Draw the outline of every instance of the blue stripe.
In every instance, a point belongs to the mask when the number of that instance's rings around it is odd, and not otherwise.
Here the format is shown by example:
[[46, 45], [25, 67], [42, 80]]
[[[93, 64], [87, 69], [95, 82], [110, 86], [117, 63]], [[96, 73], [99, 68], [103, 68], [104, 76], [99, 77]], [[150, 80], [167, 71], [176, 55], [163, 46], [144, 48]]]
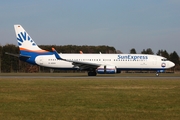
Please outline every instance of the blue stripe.
[[17, 39], [21, 42], [23, 42], [22, 38], [19, 33]]
[[26, 39], [26, 32], [24, 32], [24, 35], [21, 31], [22, 38], [23, 36], [24, 42]]

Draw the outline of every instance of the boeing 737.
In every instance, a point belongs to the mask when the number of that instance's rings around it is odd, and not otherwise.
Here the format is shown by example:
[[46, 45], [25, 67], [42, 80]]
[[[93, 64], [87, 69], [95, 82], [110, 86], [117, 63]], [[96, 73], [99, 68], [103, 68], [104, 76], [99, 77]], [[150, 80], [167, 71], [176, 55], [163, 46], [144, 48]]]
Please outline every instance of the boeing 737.
[[52, 47], [52, 51], [47, 51], [40, 48], [37, 45], [29, 35], [23, 28], [21, 25], [14, 25], [17, 41], [19, 48], [20, 52], [19, 56], [11, 53], [7, 53], [9, 54], [17, 57], [21, 60], [31, 64], [36, 65], [57, 69], [72, 70], [84, 70], [88, 72], [88, 76], [95, 76], [98, 74], [112, 74], [119, 73], [123, 70], [151, 70], [156, 71], [156, 75], [158, 76], [160, 72], [164, 72], [165, 70], [170, 68], [174, 66], [175, 64], [164, 57], [155, 55], [141, 54], [83, 54], [78, 54], [80, 53], [74, 54], [60, 54], [53, 48]]

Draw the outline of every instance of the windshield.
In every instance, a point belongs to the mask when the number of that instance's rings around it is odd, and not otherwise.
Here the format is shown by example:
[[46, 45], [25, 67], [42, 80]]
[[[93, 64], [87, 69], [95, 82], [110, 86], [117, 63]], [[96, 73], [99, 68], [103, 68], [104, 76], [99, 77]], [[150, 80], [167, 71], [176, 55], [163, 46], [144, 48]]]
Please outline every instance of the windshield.
[[165, 58], [161, 59], [161, 61], [168, 61], [166, 60], [168, 59]]

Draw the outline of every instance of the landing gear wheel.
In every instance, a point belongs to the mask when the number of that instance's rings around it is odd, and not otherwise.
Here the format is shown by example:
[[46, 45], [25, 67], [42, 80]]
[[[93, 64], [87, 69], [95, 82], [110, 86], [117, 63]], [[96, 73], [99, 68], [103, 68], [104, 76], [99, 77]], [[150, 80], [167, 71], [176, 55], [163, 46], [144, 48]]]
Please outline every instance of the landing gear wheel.
[[97, 74], [97, 73], [93, 71], [89, 71], [88, 74], [88, 76], [96, 76]]
[[156, 77], [160, 76], [159, 75], [159, 73], [156, 73]]

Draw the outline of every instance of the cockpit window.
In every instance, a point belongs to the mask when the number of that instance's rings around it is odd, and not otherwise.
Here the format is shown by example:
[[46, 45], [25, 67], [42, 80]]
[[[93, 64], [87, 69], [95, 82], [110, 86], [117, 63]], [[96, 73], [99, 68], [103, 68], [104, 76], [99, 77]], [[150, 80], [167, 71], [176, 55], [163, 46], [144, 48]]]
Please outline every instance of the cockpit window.
[[161, 59], [161, 61], [168, 61], [166, 60], [168, 59], [165, 58]]

